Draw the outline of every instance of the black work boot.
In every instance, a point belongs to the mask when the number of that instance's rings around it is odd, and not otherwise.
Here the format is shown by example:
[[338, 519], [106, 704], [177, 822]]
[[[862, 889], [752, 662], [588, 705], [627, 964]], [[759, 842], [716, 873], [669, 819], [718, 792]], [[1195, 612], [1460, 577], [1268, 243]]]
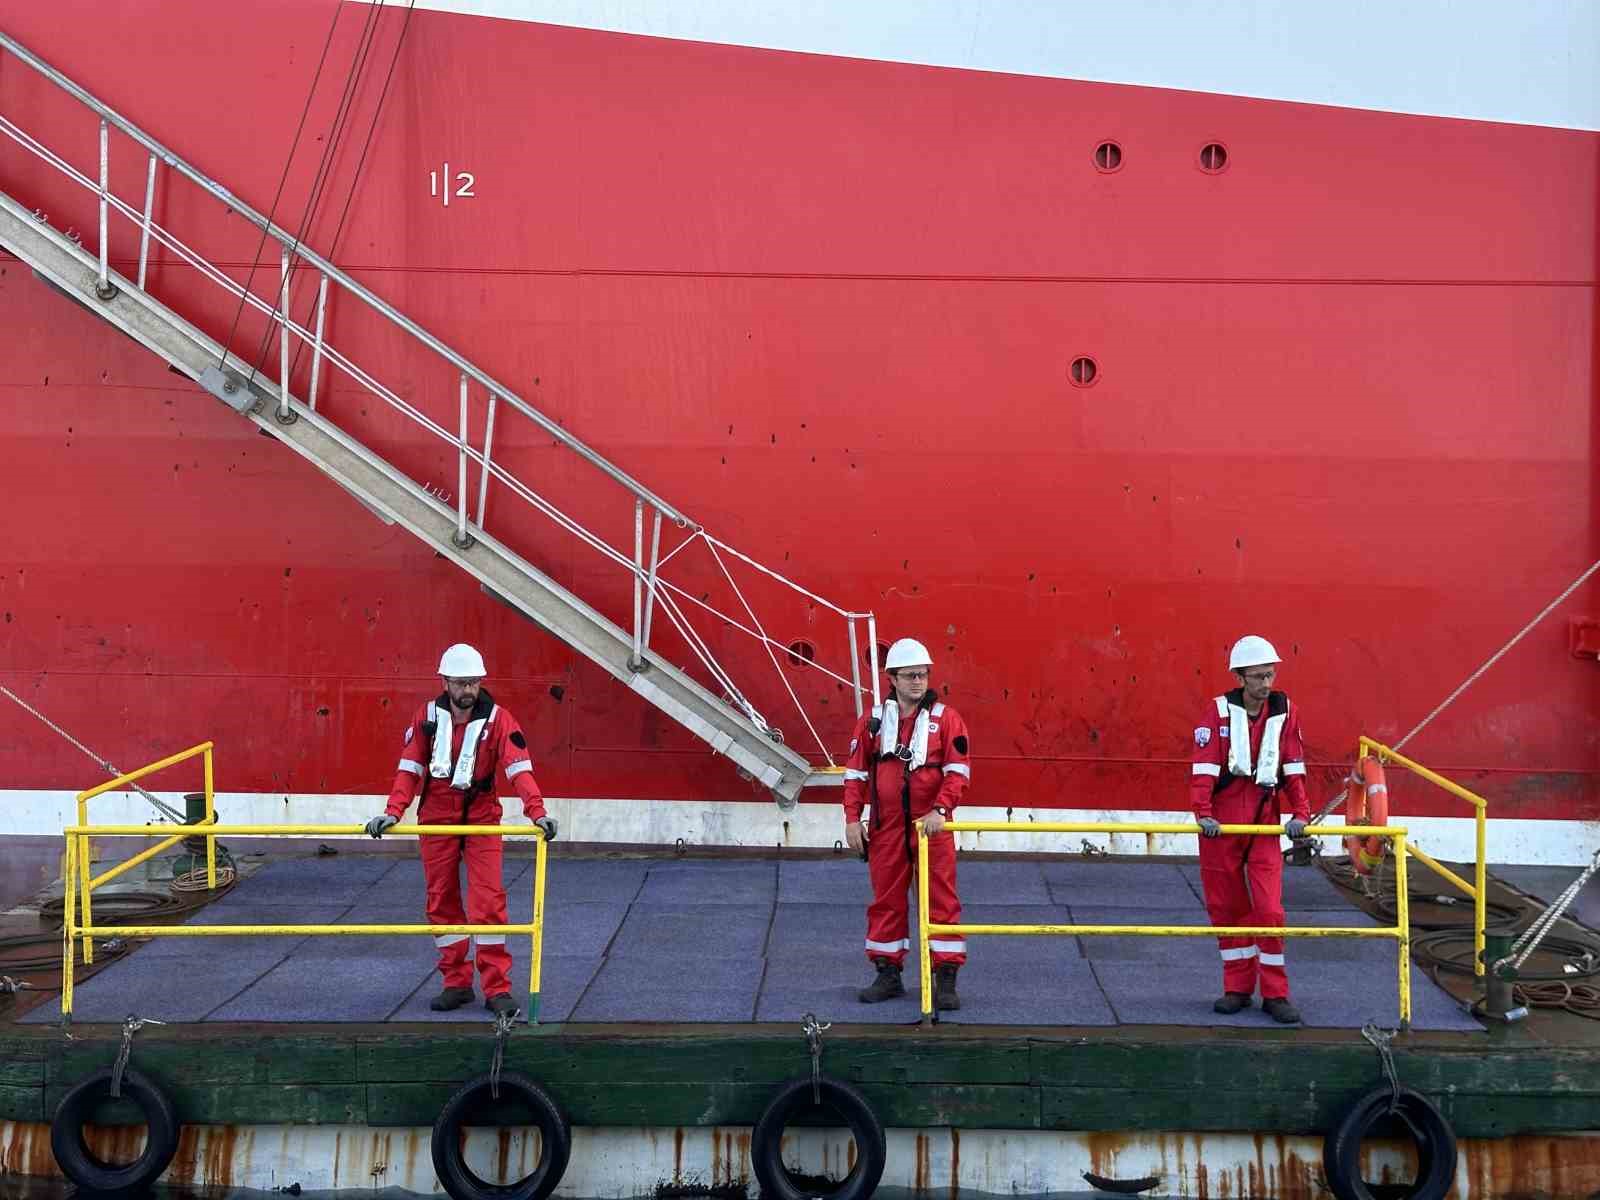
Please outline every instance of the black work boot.
[[1229, 991], [1215, 1001], [1213, 1007], [1214, 1011], [1220, 1014], [1229, 1015], [1235, 1014], [1252, 1005], [1254, 997], [1250, 994], [1233, 992]]
[[487, 998], [485, 1002], [485, 1008], [498, 1016], [514, 1013], [519, 1008], [509, 993], [503, 993], [498, 995]]
[[905, 991], [901, 975], [901, 968], [891, 960], [886, 958], [878, 958], [874, 960], [877, 972], [876, 977], [872, 984], [858, 992], [858, 999], [863, 1003], [876, 1003], [904, 995]]
[[475, 991], [470, 987], [445, 987], [430, 1003], [430, 1008], [434, 1011], [450, 1011], [466, 1005], [475, 999]]
[[952, 1011], [959, 1010], [961, 1006], [959, 997], [956, 991], [956, 979], [959, 969], [958, 965], [946, 964], [935, 967], [934, 1008], [939, 1011]]
[[1301, 1016], [1297, 1008], [1286, 998], [1264, 998], [1262, 1002], [1262, 1008], [1265, 1013], [1278, 1023], [1292, 1025], [1301, 1023]]

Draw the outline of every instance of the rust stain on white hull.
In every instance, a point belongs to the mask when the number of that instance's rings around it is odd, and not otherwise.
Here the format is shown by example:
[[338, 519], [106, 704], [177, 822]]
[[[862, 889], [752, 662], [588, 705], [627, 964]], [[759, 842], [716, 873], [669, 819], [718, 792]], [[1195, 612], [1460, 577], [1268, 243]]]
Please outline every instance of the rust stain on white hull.
[[[1311, 1200], [1324, 1195], [1319, 1137], [1176, 1133], [1142, 1134], [926, 1129], [887, 1131], [888, 1161], [882, 1185], [945, 1200], [958, 1192], [1003, 1195], [1085, 1190], [1084, 1171], [1112, 1180], [1158, 1176], [1160, 1184], [1144, 1196], [1239, 1200]], [[359, 1126], [185, 1126], [166, 1183], [230, 1187], [366, 1191], [387, 1186], [442, 1195], [433, 1174], [428, 1128], [373, 1129]], [[602, 1198], [650, 1195], [661, 1186], [742, 1188], [753, 1198], [758, 1191], [750, 1165], [750, 1131], [743, 1127], [634, 1129], [575, 1127], [570, 1165], [557, 1196]], [[1588, 1196], [1600, 1190], [1600, 1133], [1462, 1141], [1455, 1200], [1484, 1200], [1511, 1195]], [[465, 1149], [468, 1165], [488, 1182], [508, 1182], [531, 1173], [542, 1150], [537, 1132], [524, 1129], [472, 1130]], [[0, 1176], [58, 1176], [46, 1124], [0, 1122]], [[809, 1173], [837, 1175], [854, 1164], [854, 1148], [844, 1131], [801, 1130], [785, 1139], [784, 1162]], [[1364, 1176], [1376, 1180], [1407, 1180], [1412, 1162], [1403, 1146], [1373, 1142], [1367, 1149]], [[144, 1140], [139, 1128], [89, 1128], [90, 1148], [109, 1161], [126, 1161], [137, 1154]]]

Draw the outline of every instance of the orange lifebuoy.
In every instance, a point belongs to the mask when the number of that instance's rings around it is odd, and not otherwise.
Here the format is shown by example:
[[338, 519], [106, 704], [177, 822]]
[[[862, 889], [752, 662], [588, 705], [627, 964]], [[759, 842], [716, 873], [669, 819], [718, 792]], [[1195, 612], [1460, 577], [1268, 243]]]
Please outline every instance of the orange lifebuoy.
[[[1346, 823], [1351, 825], [1386, 826], [1388, 818], [1388, 793], [1382, 764], [1374, 757], [1366, 756], [1360, 759], [1347, 782], [1347, 810]], [[1354, 869], [1361, 875], [1370, 875], [1383, 863], [1387, 849], [1387, 839], [1374, 836], [1363, 837], [1347, 836], [1344, 843]]]

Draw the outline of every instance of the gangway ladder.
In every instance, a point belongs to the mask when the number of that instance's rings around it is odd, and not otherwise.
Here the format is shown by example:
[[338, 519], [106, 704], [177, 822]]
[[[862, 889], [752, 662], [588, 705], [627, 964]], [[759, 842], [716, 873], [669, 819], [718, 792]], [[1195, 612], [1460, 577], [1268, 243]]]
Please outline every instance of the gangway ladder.
[[[100, 209], [98, 253], [92, 253], [13, 197], [0, 177], [0, 243], [53, 287], [139, 342], [257, 427], [296, 452], [385, 521], [400, 525], [534, 622], [615, 677], [771, 791], [782, 809], [792, 808], [802, 787], [838, 783], [838, 770], [815, 770], [744, 698], [691, 627], [684, 639], [722, 687], [721, 696], [654, 652], [649, 642], [652, 616], [665, 611], [682, 632], [681, 612], [658, 568], [662, 519], [703, 536], [725, 574], [724, 553], [820, 602], [784, 577], [712, 538], [673, 507], [406, 316], [0, 31], [0, 60], [8, 52], [75, 98], [100, 125], [100, 178], [74, 167], [0, 111], [0, 134], [17, 142], [96, 197]], [[513, 413], [526, 418], [632, 496], [635, 520], [634, 554], [630, 558], [582, 529], [493, 460], [491, 443], [497, 407], [504, 421]], [[634, 575], [634, 628], [623, 629], [484, 529], [484, 490], [490, 475]], [[453, 366], [461, 388], [461, 430], [446, 430], [411, 407], [331, 343], [324, 324], [330, 287], [363, 304], [422, 348]], [[162, 168], [200, 187], [278, 243], [283, 292], [272, 306], [237, 283], [153, 219], [156, 172]], [[450, 504], [315, 409], [319, 375], [337, 369], [451, 444], [461, 463], [457, 503]], [[151, 239], [226, 291], [229, 303], [251, 304], [280, 338], [280, 378], [271, 379], [154, 297], [145, 287]], [[149, 156], [143, 210], [119, 197], [109, 185], [107, 139], [113, 129], [140, 144]], [[123, 277], [109, 263], [107, 221], [114, 216], [130, 220], [141, 233], [137, 278]], [[316, 273], [318, 294], [314, 325], [297, 323], [287, 303], [294, 269]], [[490, 417], [481, 444], [467, 441], [467, 389], [487, 391]], [[313, 353], [306, 397], [292, 393], [288, 363], [291, 336]], [[875, 620], [820, 601], [847, 620], [852, 653], [862, 623], [868, 656], [876, 644]], [[859, 712], [865, 690], [855, 658], [848, 677], [826, 672], [852, 686]], [[480, 472], [476, 515], [468, 511], [468, 462]], [[747, 603], [747, 614], [773, 662], [772, 643]], [[876, 701], [876, 672], [868, 670], [872, 699]]]

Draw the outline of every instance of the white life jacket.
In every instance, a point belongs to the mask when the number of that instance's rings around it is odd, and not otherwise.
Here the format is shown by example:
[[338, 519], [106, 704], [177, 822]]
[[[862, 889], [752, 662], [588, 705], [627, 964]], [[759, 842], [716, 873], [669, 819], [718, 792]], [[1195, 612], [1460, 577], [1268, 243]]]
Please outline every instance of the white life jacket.
[[491, 704], [487, 715], [471, 720], [465, 729], [460, 753], [453, 765], [450, 760], [453, 726], [450, 708], [430, 700], [426, 719], [435, 725], [428, 768], [431, 777], [439, 780], [450, 779], [449, 787], [464, 790], [471, 786], [475, 778], [476, 751], [489, 721], [493, 721], [498, 705]]
[[914, 720], [908, 748], [899, 741], [899, 705], [896, 699], [889, 697], [883, 701], [877, 717], [880, 722], [878, 752], [880, 757], [899, 757], [903, 748], [909, 749], [909, 770], [915, 770], [926, 765], [930, 720], [941, 716], [945, 707], [942, 702], [936, 702], [931, 707], [920, 707]]
[[1288, 699], [1283, 693], [1273, 692], [1268, 697], [1268, 713], [1257, 762], [1252, 770], [1249, 729], [1250, 717], [1242, 706], [1231, 702], [1227, 694], [1215, 697], [1218, 716], [1227, 722], [1225, 733], [1228, 741], [1227, 768], [1230, 775], [1236, 777], [1253, 777], [1258, 785], [1270, 788], [1278, 786], [1281, 767], [1281, 735], [1288, 716]]

